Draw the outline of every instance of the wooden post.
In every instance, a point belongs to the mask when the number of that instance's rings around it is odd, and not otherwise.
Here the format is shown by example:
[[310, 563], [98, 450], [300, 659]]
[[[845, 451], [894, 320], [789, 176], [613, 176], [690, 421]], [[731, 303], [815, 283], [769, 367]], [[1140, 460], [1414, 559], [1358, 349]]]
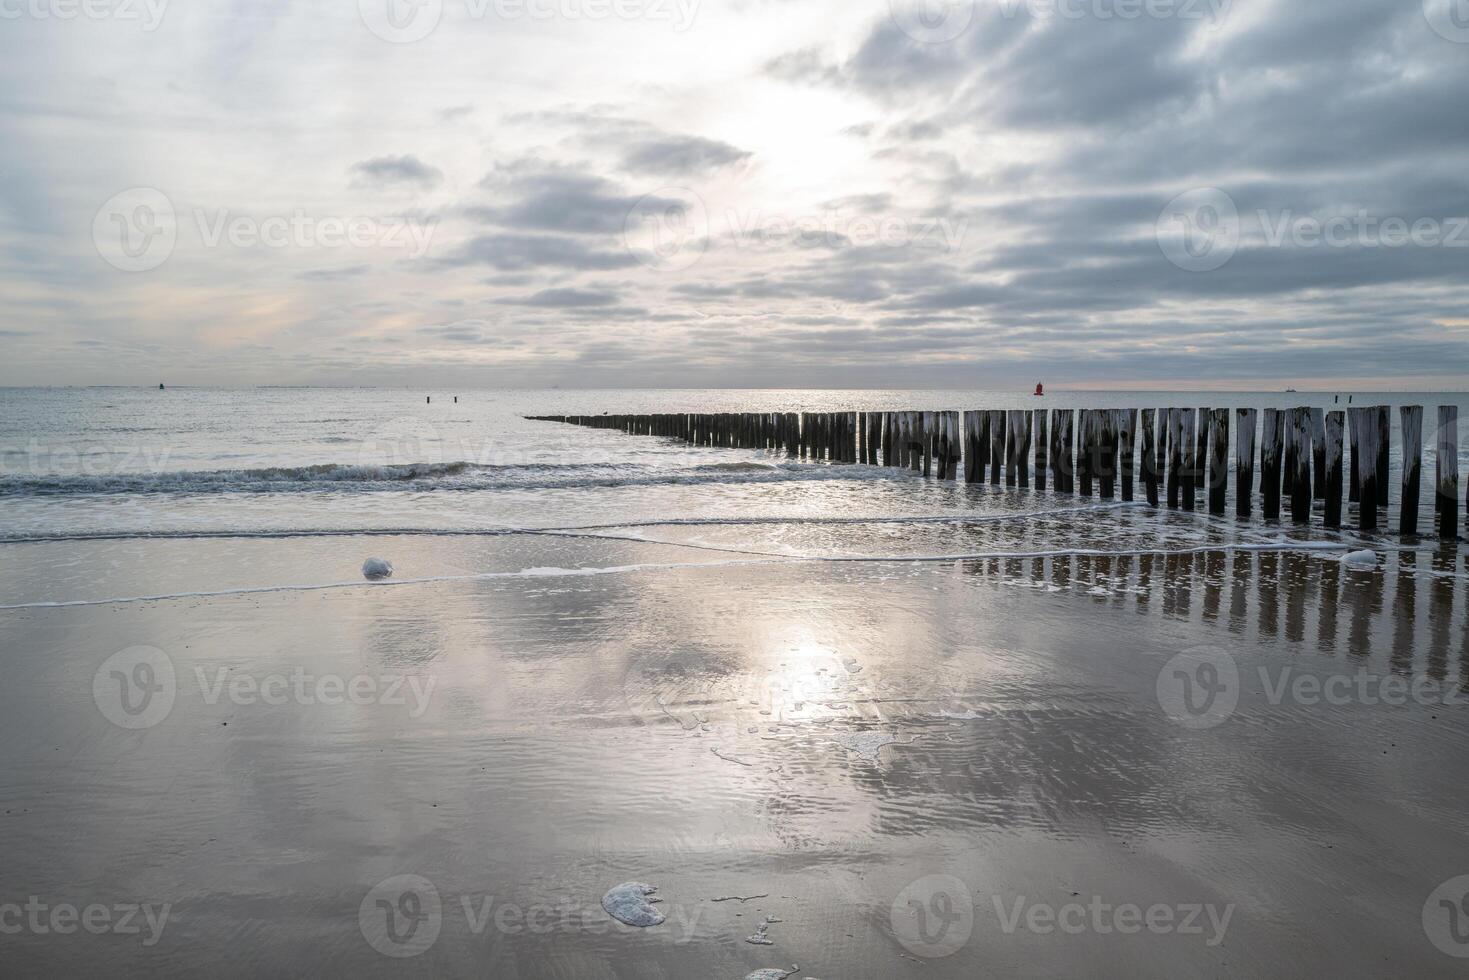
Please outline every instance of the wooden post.
[[1096, 414], [1094, 410], [1083, 409], [1079, 411], [1079, 422], [1077, 468], [1080, 479], [1079, 494], [1084, 497], [1093, 497], [1094, 464], [1096, 457]]
[[1211, 514], [1221, 516], [1225, 513], [1227, 493], [1229, 436], [1229, 413], [1227, 409], [1213, 409], [1210, 415], [1210, 450], [1208, 464], [1209, 509]]
[[1006, 411], [1006, 422], [1005, 429], [1006, 437], [1005, 468], [1004, 481], [1006, 486], [1012, 488], [1017, 485], [1018, 470], [1017, 459], [1019, 443], [1019, 412], [1015, 410]]
[[1235, 455], [1236, 469], [1236, 513], [1238, 517], [1246, 518], [1251, 517], [1254, 482], [1256, 433], [1257, 429], [1257, 410], [1252, 408], [1236, 408], [1236, 451]]
[[1183, 469], [1181, 496], [1183, 509], [1190, 512], [1195, 510], [1196, 502], [1196, 475], [1199, 471], [1198, 466], [1198, 444], [1197, 439], [1198, 419], [1194, 409], [1182, 409], [1181, 447], [1185, 455], [1185, 461]]
[[1268, 408], [1264, 410], [1261, 448], [1261, 485], [1263, 516], [1268, 520], [1278, 520], [1280, 515], [1281, 477], [1281, 452], [1283, 437], [1283, 417], [1278, 409]]
[[989, 418], [990, 450], [990, 485], [998, 485], [1002, 482], [1006, 448], [1006, 412], [997, 410], [991, 410], [987, 413]]
[[1310, 408], [1311, 435], [1313, 451], [1313, 486], [1315, 490], [1315, 499], [1319, 500], [1324, 499], [1325, 489], [1325, 457], [1324, 408]]
[[1030, 483], [1029, 472], [1029, 461], [1032, 438], [1032, 413], [1027, 410], [1018, 410], [1012, 414], [1017, 440], [1015, 456], [1018, 472], [1018, 486], [1029, 490]]
[[980, 430], [981, 411], [963, 411], [962, 421], [964, 437], [963, 441], [964, 477], [967, 484], [981, 483], [983, 476], [983, 461], [981, 453]]
[[1381, 509], [1386, 509], [1389, 503], [1390, 462], [1389, 458], [1391, 425], [1390, 406], [1377, 406], [1371, 410], [1375, 415], [1375, 421], [1379, 438], [1377, 449], [1376, 467], [1378, 504]]
[[1291, 427], [1293, 431], [1294, 461], [1295, 470], [1292, 486], [1291, 506], [1293, 523], [1303, 525], [1310, 522], [1313, 497], [1312, 490], [1312, 477], [1313, 455], [1311, 451], [1311, 426], [1310, 409], [1302, 407], [1291, 411]]
[[1343, 479], [1342, 466], [1344, 411], [1330, 411], [1324, 417], [1324, 478], [1325, 526], [1329, 528], [1340, 528], [1342, 524], [1342, 501]]
[[1416, 536], [1418, 528], [1419, 501], [1421, 490], [1422, 435], [1423, 406], [1403, 406], [1400, 408], [1403, 463], [1399, 534]]
[[1194, 446], [1193, 465], [1191, 469], [1194, 486], [1194, 495], [1196, 500], [1206, 492], [1206, 465], [1209, 443], [1209, 425], [1212, 417], [1210, 408], [1200, 407], [1197, 413], [1197, 428]]
[[1350, 503], [1360, 503], [1360, 465], [1359, 461], [1360, 447], [1360, 421], [1361, 417], [1359, 408], [1347, 408], [1347, 419], [1350, 453], [1348, 477], [1349, 493], [1348, 499]]
[[1361, 498], [1359, 504], [1359, 529], [1363, 531], [1375, 531], [1378, 526], [1378, 511], [1377, 466], [1379, 433], [1378, 426], [1379, 414], [1375, 408], [1357, 408], [1357, 429], [1359, 453], [1355, 454], [1353, 462], [1358, 471]]
[[1102, 499], [1115, 500], [1116, 494], [1117, 459], [1118, 455], [1117, 422], [1117, 413], [1112, 410], [1100, 410], [1096, 413], [1098, 434], [1094, 467], [1099, 480]]
[[1435, 502], [1440, 537], [1446, 540], [1457, 539], [1458, 515], [1458, 411], [1456, 405], [1439, 406], [1436, 446], [1436, 471]]
[[1166, 417], [1164, 432], [1168, 462], [1166, 481], [1167, 507], [1171, 509], [1179, 508], [1182, 480], [1183, 456], [1181, 446], [1182, 411], [1176, 408], [1169, 408], [1164, 410]]
[[1121, 499], [1125, 502], [1134, 502], [1135, 472], [1135, 451], [1138, 411], [1134, 409], [1124, 409], [1119, 411]]
[[1141, 410], [1141, 441], [1142, 469], [1146, 500], [1149, 505], [1156, 508], [1159, 504], [1159, 474], [1156, 441], [1156, 410], [1151, 408]]
[[1057, 410], [1054, 429], [1052, 453], [1056, 489], [1058, 493], [1075, 494], [1073, 453], [1075, 418], [1075, 409]]
[[1047, 485], [1048, 453], [1049, 449], [1048, 436], [1048, 411], [1043, 409], [1034, 410], [1033, 422], [1035, 451], [1035, 486], [1038, 491], [1046, 491]]

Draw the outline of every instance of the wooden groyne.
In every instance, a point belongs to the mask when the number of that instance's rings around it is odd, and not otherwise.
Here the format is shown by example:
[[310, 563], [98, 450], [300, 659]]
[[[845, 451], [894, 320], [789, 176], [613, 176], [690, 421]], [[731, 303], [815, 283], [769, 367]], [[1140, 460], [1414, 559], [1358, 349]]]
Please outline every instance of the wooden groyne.
[[[1202, 504], [1216, 517], [1227, 513], [1232, 451], [1236, 516], [1250, 518], [1257, 495], [1266, 520], [1280, 520], [1284, 508], [1295, 525], [1310, 525], [1318, 513], [1324, 528], [1343, 527], [1343, 489], [1356, 509], [1356, 528], [1373, 533], [1385, 525], [1389, 501], [1391, 414], [1387, 405], [1330, 410], [1309, 407], [1255, 410], [1196, 408], [740, 413], [678, 413], [627, 415], [531, 416], [527, 418], [680, 440], [695, 446], [766, 450], [792, 458], [903, 469], [941, 480], [1004, 486], [1132, 502], [1140, 478], [1147, 505], [1192, 511]], [[1457, 406], [1438, 407], [1435, 452], [1435, 526], [1440, 538], [1457, 539], [1459, 502]], [[1419, 533], [1424, 408], [1402, 406], [1399, 413], [1404, 446], [1397, 531], [1406, 537]]]

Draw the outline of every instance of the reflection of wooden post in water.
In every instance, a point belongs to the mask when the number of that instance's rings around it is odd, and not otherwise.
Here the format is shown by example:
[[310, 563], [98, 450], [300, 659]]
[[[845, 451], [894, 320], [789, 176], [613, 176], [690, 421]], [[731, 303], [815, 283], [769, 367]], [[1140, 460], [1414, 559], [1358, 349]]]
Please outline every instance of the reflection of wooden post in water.
[[1278, 520], [1280, 513], [1281, 479], [1281, 447], [1283, 432], [1283, 419], [1278, 409], [1268, 408], [1264, 410], [1261, 450], [1261, 487], [1263, 516], [1268, 520]]
[[1156, 442], [1156, 409], [1141, 409], [1141, 440], [1142, 468], [1145, 496], [1149, 505], [1155, 508], [1159, 505], [1159, 481], [1158, 458]]
[[1119, 411], [1120, 464], [1121, 498], [1124, 502], [1132, 502], [1134, 498], [1135, 474], [1135, 449], [1138, 411], [1134, 409], [1124, 409]]
[[1360, 408], [1355, 410], [1357, 414], [1357, 447], [1359, 451], [1354, 453], [1353, 461], [1360, 490], [1358, 525], [1361, 531], [1375, 531], [1378, 526], [1378, 510], [1377, 465], [1379, 432], [1377, 411], [1372, 408]]
[[1248, 593], [1252, 580], [1253, 555], [1245, 551], [1235, 551], [1232, 556], [1229, 627], [1232, 632], [1242, 635], [1248, 607]]
[[1293, 523], [1302, 525], [1309, 524], [1313, 500], [1312, 485], [1312, 464], [1310, 414], [1309, 408], [1296, 408], [1291, 413], [1294, 453], [1294, 470], [1291, 505]]
[[1248, 518], [1251, 514], [1254, 482], [1256, 433], [1257, 427], [1257, 411], [1252, 408], [1236, 409], [1236, 516]]
[[1392, 614], [1393, 636], [1390, 669], [1394, 674], [1406, 675], [1412, 672], [1415, 645], [1416, 619], [1417, 562], [1416, 553], [1409, 551], [1398, 551], [1397, 556], [1396, 581]]
[[1436, 680], [1442, 680], [1446, 675], [1454, 607], [1455, 575], [1458, 555], [1455, 547], [1440, 547], [1432, 558], [1433, 570], [1437, 573], [1429, 581], [1430, 603], [1429, 615], [1430, 633], [1428, 649], [1428, 674]]
[[1048, 442], [1049, 434], [1047, 410], [1041, 409], [1033, 411], [1033, 426], [1035, 450], [1035, 486], [1038, 491], [1045, 491], [1047, 487], [1048, 456], [1049, 446]]
[[1226, 513], [1228, 472], [1229, 430], [1229, 413], [1227, 409], [1213, 409], [1210, 418], [1210, 445], [1208, 465], [1209, 510], [1212, 515], [1221, 516]]
[[1214, 550], [1205, 554], [1204, 569], [1203, 620], [1211, 622], [1216, 621], [1220, 611], [1225, 559], [1224, 551]]
[[[1335, 561], [1325, 561], [1321, 563], [1321, 599], [1317, 625], [1318, 649], [1327, 654], [1334, 654], [1336, 645], [1337, 617], [1340, 598], [1339, 594], [1342, 563]], [[1340, 482], [1338, 477], [1338, 503], [1340, 496]], [[1341, 412], [1331, 413], [1340, 416]]]
[[1440, 538], [1451, 540], [1457, 537], [1458, 515], [1458, 413], [1457, 406], [1449, 405], [1439, 407], [1436, 447], [1436, 470], [1435, 503]]
[[1404, 535], [1416, 535], [1417, 531], [1421, 486], [1422, 434], [1423, 406], [1402, 406], [1400, 410], [1403, 460], [1399, 531]]
[[1181, 409], [1181, 448], [1184, 455], [1182, 474], [1181, 501], [1184, 511], [1194, 511], [1197, 488], [1197, 480], [1199, 455], [1197, 439], [1198, 419], [1193, 409]]
[[1261, 552], [1258, 559], [1259, 617], [1259, 630], [1262, 636], [1274, 637], [1278, 633], [1279, 617], [1278, 596], [1279, 554], [1272, 552]]
[[1324, 448], [1325, 469], [1323, 492], [1325, 503], [1325, 526], [1329, 528], [1340, 528], [1342, 523], [1342, 500], [1343, 478], [1342, 464], [1344, 412], [1332, 410], [1324, 419]]
[[[1288, 642], [1301, 643], [1305, 636], [1306, 575], [1312, 561], [1300, 552], [1287, 552], [1284, 556], [1284, 584], [1286, 595], [1285, 638]], [[1309, 467], [1309, 455], [1307, 461]]]

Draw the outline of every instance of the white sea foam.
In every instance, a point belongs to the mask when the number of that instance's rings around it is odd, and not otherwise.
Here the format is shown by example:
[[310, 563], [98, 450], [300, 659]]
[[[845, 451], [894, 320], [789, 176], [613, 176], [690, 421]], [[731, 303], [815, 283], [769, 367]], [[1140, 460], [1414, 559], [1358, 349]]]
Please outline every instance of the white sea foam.
[[657, 891], [657, 887], [639, 882], [626, 882], [609, 889], [600, 901], [605, 911], [614, 918], [627, 925], [644, 928], [659, 925], [665, 921], [665, 916], [652, 905], [661, 900], [650, 897]]

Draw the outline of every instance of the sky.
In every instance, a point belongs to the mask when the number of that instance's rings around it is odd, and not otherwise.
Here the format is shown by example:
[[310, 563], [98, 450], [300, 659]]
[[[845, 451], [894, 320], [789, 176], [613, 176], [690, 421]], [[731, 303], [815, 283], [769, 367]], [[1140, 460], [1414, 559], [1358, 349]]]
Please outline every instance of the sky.
[[290, 384], [524, 387], [976, 387], [1469, 388], [1469, 0], [315, 0], [0, 0], [0, 384]]

